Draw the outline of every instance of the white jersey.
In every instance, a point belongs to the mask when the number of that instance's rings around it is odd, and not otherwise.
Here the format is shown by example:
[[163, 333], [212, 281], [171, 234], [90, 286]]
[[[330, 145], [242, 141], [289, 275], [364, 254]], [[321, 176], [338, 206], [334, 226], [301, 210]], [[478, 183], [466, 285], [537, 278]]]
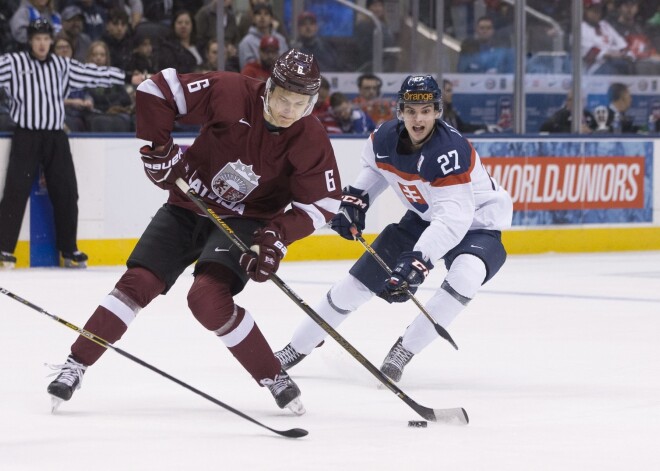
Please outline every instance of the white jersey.
[[402, 123], [395, 119], [385, 123], [371, 135], [363, 150], [361, 158], [363, 168], [352, 186], [367, 192], [373, 202], [389, 185], [407, 209], [413, 211], [430, 224], [416, 243], [414, 250], [420, 250], [425, 257], [434, 262], [459, 243], [469, 230], [484, 229], [499, 231], [511, 227], [513, 203], [509, 195], [486, 171], [477, 152], [457, 130], [438, 119], [432, 136], [419, 150], [409, 152], [401, 145], [400, 134], [405, 131]]

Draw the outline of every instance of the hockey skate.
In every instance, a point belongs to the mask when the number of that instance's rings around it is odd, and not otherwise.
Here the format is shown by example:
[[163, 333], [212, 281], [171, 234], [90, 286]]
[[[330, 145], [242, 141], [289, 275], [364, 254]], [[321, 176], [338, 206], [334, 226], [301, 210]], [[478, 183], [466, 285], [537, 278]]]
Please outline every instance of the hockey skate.
[[62, 260], [60, 265], [65, 268], [86, 268], [87, 264], [88, 256], [83, 252], [77, 250], [70, 253], [66, 252], [62, 252], [61, 255]]
[[47, 391], [51, 396], [52, 412], [56, 412], [58, 408], [63, 401], [68, 401], [72, 396], [76, 389], [80, 389], [83, 376], [87, 367], [76, 361], [70, 355], [64, 364], [60, 365], [48, 365], [52, 368], [60, 371], [48, 376], [58, 375], [48, 386]]
[[9, 269], [14, 268], [17, 260], [15, 256], [11, 253], [2, 251], [0, 251], [0, 268], [7, 268]]
[[275, 357], [280, 361], [283, 370], [287, 370], [296, 365], [303, 360], [307, 355], [300, 353], [289, 343], [281, 350], [274, 353]]
[[399, 338], [390, 350], [383, 362], [380, 371], [394, 382], [398, 382], [401, 378], [404, 368], [412, 358], [414, 354], [406, 349], [402, 345], [402, 337]]
[[300, 399], [301, 392], [296, 384], [283, 369], [274, 379], [267, 378], [260, 381], [261, 384], [269, 389], [276, 401], [277, 406], [282, 409], [287, 408], [297, 415], [303, 415], [306, 411]]

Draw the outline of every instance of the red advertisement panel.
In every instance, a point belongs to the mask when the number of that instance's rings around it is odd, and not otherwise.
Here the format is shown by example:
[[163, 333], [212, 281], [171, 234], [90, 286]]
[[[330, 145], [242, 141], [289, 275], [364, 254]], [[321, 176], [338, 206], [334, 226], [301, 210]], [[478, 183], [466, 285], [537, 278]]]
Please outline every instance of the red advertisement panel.
[[514, 203], [514, 209], [519, 211], [544, 210], [644, 208], [644, 188], [645, 160], [643, 156], [608, 156], [560, 157], [538, 156], [536, 157], [489, 157], [483, 161], [487, 170], [510, 194]]

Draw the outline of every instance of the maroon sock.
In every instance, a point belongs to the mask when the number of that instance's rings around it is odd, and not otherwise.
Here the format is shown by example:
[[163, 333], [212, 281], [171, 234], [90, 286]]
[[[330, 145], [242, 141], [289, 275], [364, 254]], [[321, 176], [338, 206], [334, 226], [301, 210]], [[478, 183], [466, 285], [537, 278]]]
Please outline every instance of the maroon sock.
[[[243, 340], [233, 347], [229, 347], [229, 350], [234, 356], [259, 384], [261, 380], [267, 378], [274, 379], [281, 370], [281, 365], [278, 359], [274, 355], [272, 350], [259, 328], [255, 323], [249, 333]], [[242, 308], [239, 309], [244, 312]]]
[[[127, 329], [127, 325], [105, 307], [99, 306], [84, 326], [85, 330], [94, 334], [110, 343], [113, 343], [120, 339]], [[71, 347], [71, 352], [74, 358], [79, 362], [88, 366], [94, 364], [102, 355], [107, 349], [80, 335]]]

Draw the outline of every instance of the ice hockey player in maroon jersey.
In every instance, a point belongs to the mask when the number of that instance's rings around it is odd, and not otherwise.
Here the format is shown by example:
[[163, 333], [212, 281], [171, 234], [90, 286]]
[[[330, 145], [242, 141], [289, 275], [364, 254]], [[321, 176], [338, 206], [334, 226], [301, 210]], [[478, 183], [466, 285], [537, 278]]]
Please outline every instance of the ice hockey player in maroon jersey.
[[[280, 408], [289, 408], [296, 414], [304, 413], [299, 388], [285, 372], [250, 313], [235, 303], [233, 297], [242, 290], [249, 279], [263, 283], [277, 270], [289, 244], [307, 236], [327, 223], [340, 208], [341, 186], [333, 150], [323, 126], [310, 114], [318, 95], [321, 80], [316, 58], [291, 49], [279, 57], [267, 82], [258, 81], [235, 73], [178, 74], [173, 68], [157, 73], [138, 87], [136, 99], [137, 138], [151, 142], [140, 149], [146, 174], [154, 184], [170, 192], [168, 202], [158, 210], [127, 261], [127, 270], [89, 319], [84, 328], [112, 343], [120, 339], [139, 311], [160, 294], [166, 294], [186, 267], [196, 262], [193, 283], [187, 295], [188, 307], [203, 326], [217, 335], [258, 384], [269, 389]], [[48, 388], [55, 409], [62, 400], [69, 400], [80, 384], [85, 370], [102, 356], [104, 349], [81, 335], [71, 347], [71, 353]], [[201, 217], [198, 209], [175, 185], [176, 178], [183, 178], [247, 245], [259, 247], [254, 253], [242, 254], [207, 217]], [[170, 135], [175, 121], [203, 126], [193, 144], [183, 153]]]
[[[354, 240], [354, 229], [359, 235], [365, 227], [365, 215], [371, 203], [388, 187], [393, 190], [407, 211], [399, 222], [388, 225], [374, 241], [373, 248], [394, 272], [389, 276], [370, 254], [365, 252], [342, 280], [338, 281], [313, 308], [335, 329], [352, 312], [376, 295], [391, 303], [409, 301], [406, 289], [414, 293], [433, 267], [442, 260], [448, 271], [444, 281], [424, 306], [438, 324], [446, 328], [468, 304], [482, 285], [491, 279], [505, 263], [506, 252], [501, 240], [501, 230], [511, 227], [512, 201], [509, 195], [486, 171], [476, 150], [458, 131], [441, 120], [442, 111], [441, 90], [431, 75], [416, 75], [405, 78], [398, 93], [397, 118], [385, 122], [369, 137], [362, 151], [362, 169], [354, 182], [344, 191], [340, 211], [332, 220], [331, 228], [344, 238]], [[404, 368], [411, 359], [439, 337], [429, 320], [421, 312], [391, 348], [381, 367], [381, 372], [395, 382], [400, 380]], [[328, 334], [315, 323], [304, 320], [292, 335], [291, 342], [276, 354], [285, 369], [291, 368], [311, 352]]]

